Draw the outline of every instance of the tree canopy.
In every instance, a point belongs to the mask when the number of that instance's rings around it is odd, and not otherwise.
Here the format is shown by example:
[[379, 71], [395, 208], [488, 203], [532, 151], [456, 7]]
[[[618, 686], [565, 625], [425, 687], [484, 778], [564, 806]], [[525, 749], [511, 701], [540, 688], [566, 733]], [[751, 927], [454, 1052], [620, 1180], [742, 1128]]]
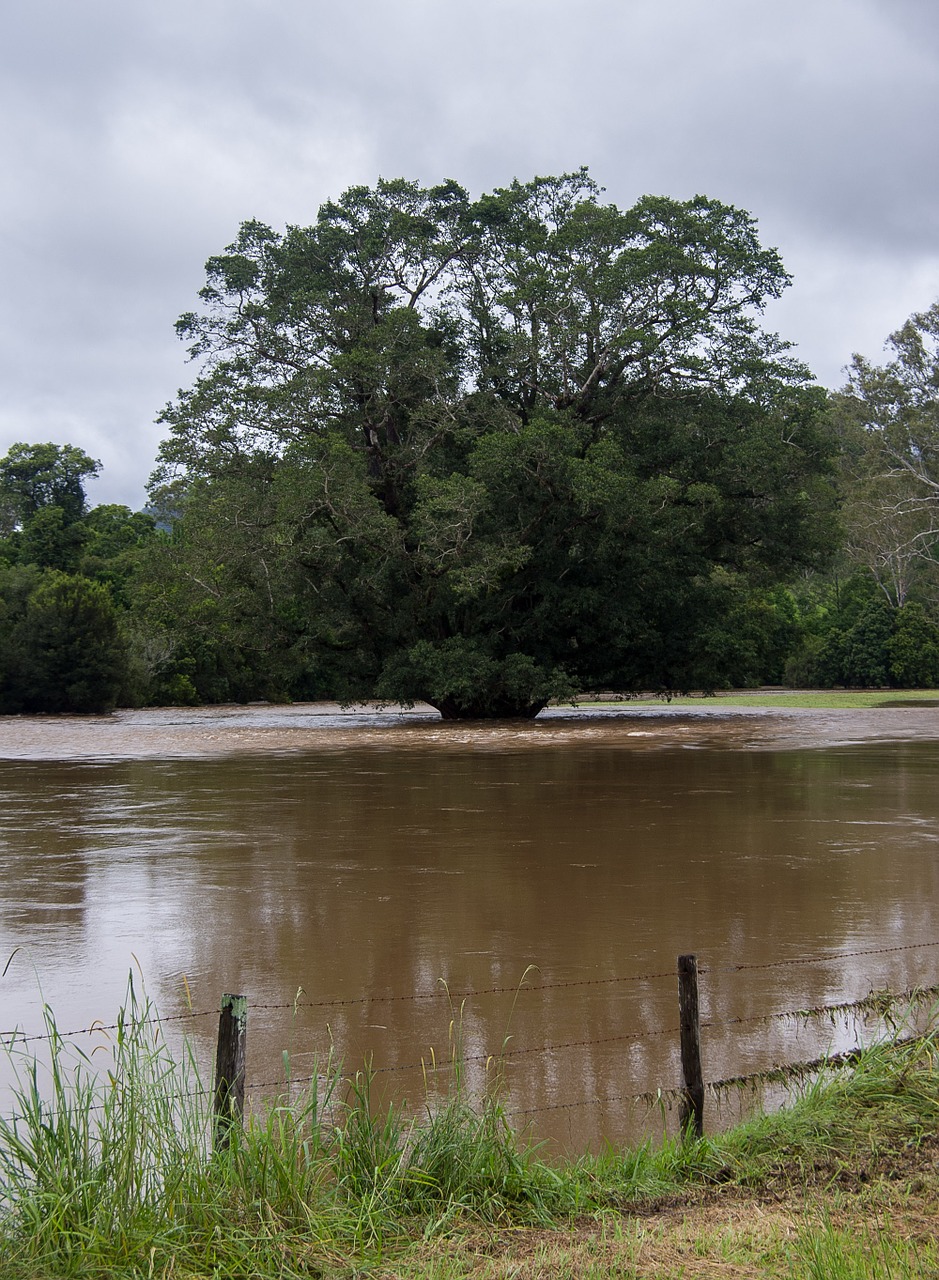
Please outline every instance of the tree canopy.
[[16, 443], [0, 461], [0, 712], [102, 712], [136, 695], [129, 685], [128, 647], [119, 610], [129, 605], [128, 584], [138, 568], [142, 545], [155, 533], [152, 517], [117, 506], [87, 507], [83, 480], [98, 473], [100, 464], [73, 445]]
[[843, 444], [844, 465], [848, 473], [845, 516], [849, 547], [855, 561], [870, 569], [890, 604], [901, 608], [912, 590], [927, 581], [936, 582], [939, 563], [939, 301], [925, 312], [915, 314], [886, 341], [893, 358], [881, 366], [857, 354], [851, 359], [848, 382], [834, 403]]
[[428, 188], [406, 180], [381, 181], [323, 205], [313, 226], [278, 231], [247, 221], [227, 251], [209, 259], [200, 308], [177, 323], [201, 370], [161, 416], [168, 429], [151, 491], [174, 535], [161, 547], [151, 616], [185, 617], [191, 654], [210, 643], [233, 688], [246, 678], [254, 694], [427, 699], [447, 716], [532, 714], [552, 698], [584, 688], [713, 687], [743, 676], [770, 644], [758, 599], [794, 569], [820, 564], [830, 544], [829, 440], [821, 393], [781, 339], [759, 327], [760, 312], [789, 283], [778, 254], [760, 244], [752, 217], [713, 199], [644, 198], [626, 212], [602, 202], [600, 188], [584, 172], [511, 184], [473, 201], [455, 181]]
[[63, 523], [72, 523], [84, 515], [86, 502], [84, 486], [84, 477], [97, 475], [101, 464], [73, 445], [15, 443], [0, 463], [0, 534], [8, 533], [27, 524], [42, 511], [53, 507], [61, 511]]

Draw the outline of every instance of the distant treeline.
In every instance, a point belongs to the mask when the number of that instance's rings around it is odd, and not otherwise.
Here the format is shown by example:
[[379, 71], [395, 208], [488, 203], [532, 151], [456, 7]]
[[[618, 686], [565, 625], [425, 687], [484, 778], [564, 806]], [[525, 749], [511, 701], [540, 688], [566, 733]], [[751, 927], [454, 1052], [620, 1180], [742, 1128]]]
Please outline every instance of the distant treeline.
[[453, 181], [427, 189], [402, 179], [354, 189], [321, 209], [314, 225], [280, 234], [254, 221], [208, 267], [201, 308], [178, 321], [200, 374], [161, 415], [167, 429], [146, 512], [86, 504], [85, 483], [100, 465], [71, 444], [15, 445], [0, 462], [0, 711], [100, 711], [119, 705], [325, 698], [427, 699], [447, 716], [532, 715], [549, 700], [595, 689], [683, 691], [757, 685], [937, 687], [939, 679], [939, 303], [893, 334], [885, 366], [854, 357], [844, 389], [827, 394], [780, 340], [757, 325], [761, 307], [789, 282], [776, 252], [760, 246], [751, 216], [712, 200], [647, 197], [625, 212], [607, 204], [586, 172], [513, 184], [474, 201]]

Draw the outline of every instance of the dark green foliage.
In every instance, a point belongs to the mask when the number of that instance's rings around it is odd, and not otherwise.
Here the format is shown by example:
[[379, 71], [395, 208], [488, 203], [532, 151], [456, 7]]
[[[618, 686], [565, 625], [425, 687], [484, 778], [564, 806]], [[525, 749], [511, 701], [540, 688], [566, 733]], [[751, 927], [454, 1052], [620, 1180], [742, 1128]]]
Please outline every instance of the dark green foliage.
[[39, 512], [51, 507], [61, 509], [63, 523], [67, 525], [81, 518], [85, 510], [84, 477], [98, 474], [101, 464], [72, 445], [16, 443], [0, 462], [0, 531], [8, 533], [29, 523]]
[[87, 509], [82, 480], [98, 471], [99, 465], [73, 446], [15, 444], [0, 462], [0, 508], [5, 536], [0, 541], [0, 711], [103, 711], [120, 701], [144, 701], [149, 690], [147, 664], [129, 656], [126, 635], [136, 636], [134, 626], [127, 623], [127, 613], [135, 599], [135, 582], [146, 545], [156, 535], [153, 517], [114, 505]]
[[34, 566], [0, 568], [0, 714], [23, 710], [25, 690], [32, 657], [24, 643], [21, 628], [30, 596], [37, 587], [43, 572]]
[[115, 603], [126, 608], [131, 604], [130, 582], [138, 571], [144, 549], [155, 535], [155, 522], [152, 516], [143, 512], [133, 512], [124, 505], [106, 504], [91, 509], [81, 522], [82, 536], [82, 552], [79, 562], [80, 573], [107, 586]]
[[12, 563], [29, 564], [69, 572], [76, 572], [86, 537], [84, 522], [86, 503], [83, 481], [86, 475], [96, 475], [101, 465], [73, 446], [49, 444], [31, 445], [16, 443], [0, 461], [0, 532], [4, 535], [0, 545], [0, 558]]
[[56, 505], [49, 505], [40, 509], [28, 519], [21, 530], [11, 536], [10, 543], [17, 562], [24, 564], [35, 564], [42, 567], [70, 572], [75, 570], [84, 546], [86, 533], [81, 519], [69, 520], [65, 509]]
[[939, 687], [939, 629], [920, 602], [910, 601], [898, 609], [891, 606], [870, 575], [856, 574], [841, 587], [837, 601], [831, 600], [829, 609], [817, 609], [815, 616], [804, 615], [806, 630], [800, 643], [795, 645], [785, 665], [785, 681], [793, 687], [920, 688]]
[[423, 639], [386, 665], [376, 691], [379, 696], [402, 701], [421, 696], [438, 707], [445, 719], [525, 716], [534, 715], [553, 697], [570, 698], [576, 691], [563, 670], [548, 671], [528, 655], [517, 653], [500, 657], [489, 654], [478, 640], [456, 636], [435, 645]]
[[842, 683], [850, 687], [879, 687], [887, 684], [889, 679], [887, 647], [893, 633], [893, 612], [886, 601], [874, 599], [864, 608], [854, 625], [843, 636], [841, 642]]
[[729, 579], [725, 584], [722, 605], [715, 593], [715, 608], [710, 619], [704, 620], [693, 638], [697, 665], [695, 687], [709, 689], [751, 686], [782, 683], [786, 658], [803, 634], [795, 600], [786, 589], [754, 590], [738, 579]]
[[355, 189], [321, 209], [315, 225], [279, 233], [248, 222], [227, 252], [209, 260], [202, 312], [186, 314], [178, 325], [203, 371], [162, 415], [168, 431], [153, 495], [174, 535], [151, 543], [141, 616], [146, 634], [166, 636], [169, 654], [158, 679], [191, 681], [201, 697], [311, 696], [425, 698], [453, 716], [531, 715], [550, 698], [588, 687], [714, 687], [780, 669], [787, 625], [772, 587], [795, 567], [821, 564], [832, 544], [824, 399], [776, 337], [760, 330], [755, 317], [789, 282], [776, 253], [760, 247], [751, 217], [713, 200], [646, 198], [626, 212], [601, 204], [599, 189], [584, 172], [514, 184], [474, 202], [452, 181], [427, 190], [401, 180]]
[[41, 573], [9, 569], [0, 584], [4, 608], [0, 629], [0, 653], [3, 659], [0, 712], [101, 712], [111, 709], [118, 700], [126, 675], [125, 646], [119, 632], [118, 618], [106, 589], [101, 584], [53, 570]]
[[939, 688], [939, 627], [928, 618], [922, 605], [912, 601], [897, 611], [891, 636], [885, 645], [892, 682], [899, 687], [920, 688]]

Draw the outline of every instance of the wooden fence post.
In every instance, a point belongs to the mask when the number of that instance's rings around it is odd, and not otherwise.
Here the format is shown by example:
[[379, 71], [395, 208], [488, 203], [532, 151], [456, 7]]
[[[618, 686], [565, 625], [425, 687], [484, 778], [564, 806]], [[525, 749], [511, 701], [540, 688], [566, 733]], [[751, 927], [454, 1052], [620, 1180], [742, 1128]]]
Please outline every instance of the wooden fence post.
[[678, 977], [681, 1056], [684, 1085], [684, 1092], [679, 1114], [682, 1133], [690, 1136], [693, 1128], [693, 1137], [700, 1138], [703, 1134], [704, 1086], [701, 1063], [700, 1046], [700, 1028], [696, 956], [692, 955], [680, 955], [678, 959]]
[[232, 1124], [242, 1122], [244, 1109], [246, 1044], [247, 999], [244, 995], [223, 994], [221, 1002], [216, 1060], [214, 1107], [214, 1145], [216, 1150], [225, 1150], [229, 1144]]

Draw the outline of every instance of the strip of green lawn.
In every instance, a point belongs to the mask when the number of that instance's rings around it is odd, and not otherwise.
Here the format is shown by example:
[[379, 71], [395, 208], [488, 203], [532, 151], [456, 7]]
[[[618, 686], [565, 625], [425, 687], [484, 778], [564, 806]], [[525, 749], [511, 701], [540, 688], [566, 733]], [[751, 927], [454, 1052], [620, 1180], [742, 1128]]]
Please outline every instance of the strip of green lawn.
[[939, 690], [838, 690], [782, 691], [774, 689], [722, 691], [712, 695], [675, 696], [669, 700], [649, 695], [626, 699], [577, 700], [580, 708], [609, 707], [692, 706], [696, 707], [721, 705], [767, 708], [864, 709], [910, 704], [913, 707], [939, 707]]

